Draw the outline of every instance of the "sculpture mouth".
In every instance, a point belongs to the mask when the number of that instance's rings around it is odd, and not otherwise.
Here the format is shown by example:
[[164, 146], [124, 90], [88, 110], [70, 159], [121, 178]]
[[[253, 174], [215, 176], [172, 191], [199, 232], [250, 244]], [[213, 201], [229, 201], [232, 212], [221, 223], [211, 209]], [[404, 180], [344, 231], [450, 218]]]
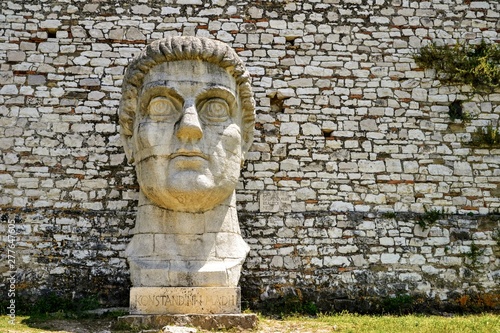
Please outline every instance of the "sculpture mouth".
[[180, 151], [182, 152], [177, 152], [170, 155], [170, 159], [173, 159], [179, 157], [184, 157], [201, 158], [207, 160], [209, 159], [208, 155], [204, 154], [200, 152], [192, 151], [184, 151], [186, 152]]

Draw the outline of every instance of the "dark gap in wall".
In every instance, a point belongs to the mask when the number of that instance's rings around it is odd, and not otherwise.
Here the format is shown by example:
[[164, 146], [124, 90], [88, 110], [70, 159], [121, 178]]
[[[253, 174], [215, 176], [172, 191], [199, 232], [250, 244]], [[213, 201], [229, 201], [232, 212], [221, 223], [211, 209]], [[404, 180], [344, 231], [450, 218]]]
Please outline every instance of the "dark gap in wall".
[[274, 112], [283, 112], [284, 110], [283, 106], [284, 102], [284, 100], [279, 98], [275, 95], [276, 96], [271, 97], [270, 101], [271, 111]]
[[456, 100], [452, 102], [449, 107], [449, 114], [450, 118], [455, 119], [463, 119], [463, 112], [462, 101], [460, 100]]
[[334, 131], [331, 129], [321, 129], [322, 133], [325, 138], [328, 137], [330, 137], [332, 132]]

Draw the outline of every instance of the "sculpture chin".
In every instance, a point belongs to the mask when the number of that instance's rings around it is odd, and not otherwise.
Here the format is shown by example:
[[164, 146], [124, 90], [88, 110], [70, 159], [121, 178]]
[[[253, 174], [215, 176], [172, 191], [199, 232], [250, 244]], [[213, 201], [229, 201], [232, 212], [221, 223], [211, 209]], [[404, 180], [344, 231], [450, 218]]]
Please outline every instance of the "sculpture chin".
[[196, 213], [209, 211], [222, 204], [234, 193], [235, 184], [232, 183], [220, 184], [215, 188], [209, 186], [208, 181], [200, 176], [196, 184], [190, 184], [188, 179], [178, 179], [177, 186], [171, 184], [166, 188], [155, 187], [141, 185], [141, 190], [145, 197], [154, 205], [167, 210], [182, 212]]
[[[203, 212], [211, 210], [225, 201], [234, 191], [238, 183], [239, 170], [234, 163], [227, 162], [218, 167], [214, 167], [208, 162], [196, 167], [182, 168], [184, 160], [165, 160], [161, 158], [151, 158], [137, 164], [136, 168], [140, 189], [152, 204], [164, 209], [182, 212]], [[199, 162], [195, 159], [191, 158], [185, 160], [191, 163]]]

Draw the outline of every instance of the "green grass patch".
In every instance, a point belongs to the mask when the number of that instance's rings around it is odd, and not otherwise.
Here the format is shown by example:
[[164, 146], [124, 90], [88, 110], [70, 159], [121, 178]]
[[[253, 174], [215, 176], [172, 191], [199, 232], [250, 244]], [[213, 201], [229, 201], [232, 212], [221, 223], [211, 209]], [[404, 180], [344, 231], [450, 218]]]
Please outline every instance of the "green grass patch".
[[454, 85], [469, 85], [475, 92], [482, 93], [490, 93], [500, 87], [500, 44], [488, 43], [483, 40], [477, 44], [470, 44], [457, 42], [455, 45], [438, 45], [433, 43], [420, 49], [419, 53], [414, 56], [416, 63], [423, 68], [431, 68], [435, 69], [437, 77], [443, 84]]
[[472, 140], [468, 143], [470, 146], [479, 147], [485, 146], [492, 147], [500, 145], [500, 132], [499, 128], [496, 128], [490, 125], [483, 128], [479, 127], [472, 135]]
[[395, 214], [397, 213], [389, 211], [387, 212], [382, 213], [382, 218], [391, 219], [395, 219], [397, 215]]
[[[455, 333], [500, 333], [500, 316], [492, 314], [441, 316], [406, 315], [402, 316], [384, 315], [358, 315], [345, 312], [340, 314], [326, 315], [319, 315], [314, 317], [306, 316], [286, 316], [279, 320], [264, 316], [259, 316], [259, 326], [255, 333], [271, 332], [292, 333], [309, 332], [322, 333], [333, 332], [356, 333], [360, 332], [367, 333], [393, 333], [397, 332], [412, 333], [434, 333], [438, 332]], [[29, 317], [16, 317], [16, 325], [8, 324], [9, 316], [0, 316], [0, 332], [25, 333], [32, 333], [53, 332], [64, 333], [77, 332], [75, 320], [58, 320], [58, 326], [49, 320], [45, 322], [38, 322], [36, 326], [29, 324]], [[88, 325], [95, 324], [90, 328], [94, 331], [109, 330], [109, 322], [102, 322], [101, 327], [90, 321], [78, 321], [79, 327], [89, 329]], [[112, 328], [110, 332], [125, 332]]]
[[384, 313], [393, 314], [398, 314], [400, 315], [414, 311], [414, 306], [416, 302], [415, 298], [413, 296], [406, 294], [401, 294], [403, 295], [398, 295], [394, 297], [388, 297], [382, 301], [382, 305]]
[[446, 218], [446, 214], [443, 209], [439, 210], [434, 208], [430, 210], [429, 210], [425, 207], [424, 206], [425, 213], [424, 213], [419, 217], [418, 224], [422, 229], [425, 229], [434, 224], [439, 220], [442, 219]]
[[[66, 295], [59, 295], [53, 292], [40, 296], [35, 302], [29, 302], [29, 300], [22, 298], [16, 299], [16, 314], [21, 315], [29, 315], [33, 318], [40, 317], [49, 317], [61, 319], [66, 318], [76, 318], [88, 315], [87, 311], [96, 309], [100, 307], [99, 301], [97, 295], [91, 295], [84, 297], [74, 299], [70, 296]], [[7, 302], [9, 301], [0, 301], [0, 314], [7, 314], [6, 310]]]
[[467, 332], [482, 333], [496, 333], [500, 332], [500, 316], [491, 314], [460, 316], [447, 317], [439, 316], [420, 316], [416, 315], [394, 316], [369, 316], [343, 313], [343, 314], [328, 316], [322, 316], [318, 318], [318, 321], [334, 326], [336, 325], [335, 332], [353, 332], [376, 333], [380, 332], [429, 333], [443, 332], [450, 333], [463, 333]]
[[283, 316], [290, 315], [315, 315], [319, 312], [318, 308], [314, 302], [304, 301], [302, 298], [295, 295], [286, 295], [286, 296], [279, 298], [271, 300], [261, 303], [263, 304], [259, 310], [263, 313], [267, 315]]
[[460, 100], [454, 100], [449, 106], [449, 110], [448, 115], [450, 116], [450, 120], [454, 121], [456, 120], [460, 120], [465, 122], [469, 122], [471, 121], [473, 117], [469, 111], [465, 110], [464, 109], [464, 101]]

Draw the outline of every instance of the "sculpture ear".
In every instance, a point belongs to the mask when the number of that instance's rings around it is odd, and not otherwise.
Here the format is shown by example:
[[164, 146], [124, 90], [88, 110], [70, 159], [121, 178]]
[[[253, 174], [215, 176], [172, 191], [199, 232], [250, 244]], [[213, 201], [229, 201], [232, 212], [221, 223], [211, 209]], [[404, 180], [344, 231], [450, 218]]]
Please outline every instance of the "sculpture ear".
[[243, 139], [242, 146], [242, 153], [241, 168], [243, 168], [244, 163], [247, 157], [247, 155], [251, 146], [253, 142], [253, 136], [248, 135], [244, 135], [242, 139]]
[[242, 144], [242, 151], [245, 158], [253, 142], [253, 140], [248, 140], [248, 138], [243, 138], [244, 140]]
[[130, 164], [134, 164], [135, 160], [134, 155], [135, 148], [134, 147], [132, 136], [124, 135], [121, 136], [121, 137], [125, 153], [127, 159]]

